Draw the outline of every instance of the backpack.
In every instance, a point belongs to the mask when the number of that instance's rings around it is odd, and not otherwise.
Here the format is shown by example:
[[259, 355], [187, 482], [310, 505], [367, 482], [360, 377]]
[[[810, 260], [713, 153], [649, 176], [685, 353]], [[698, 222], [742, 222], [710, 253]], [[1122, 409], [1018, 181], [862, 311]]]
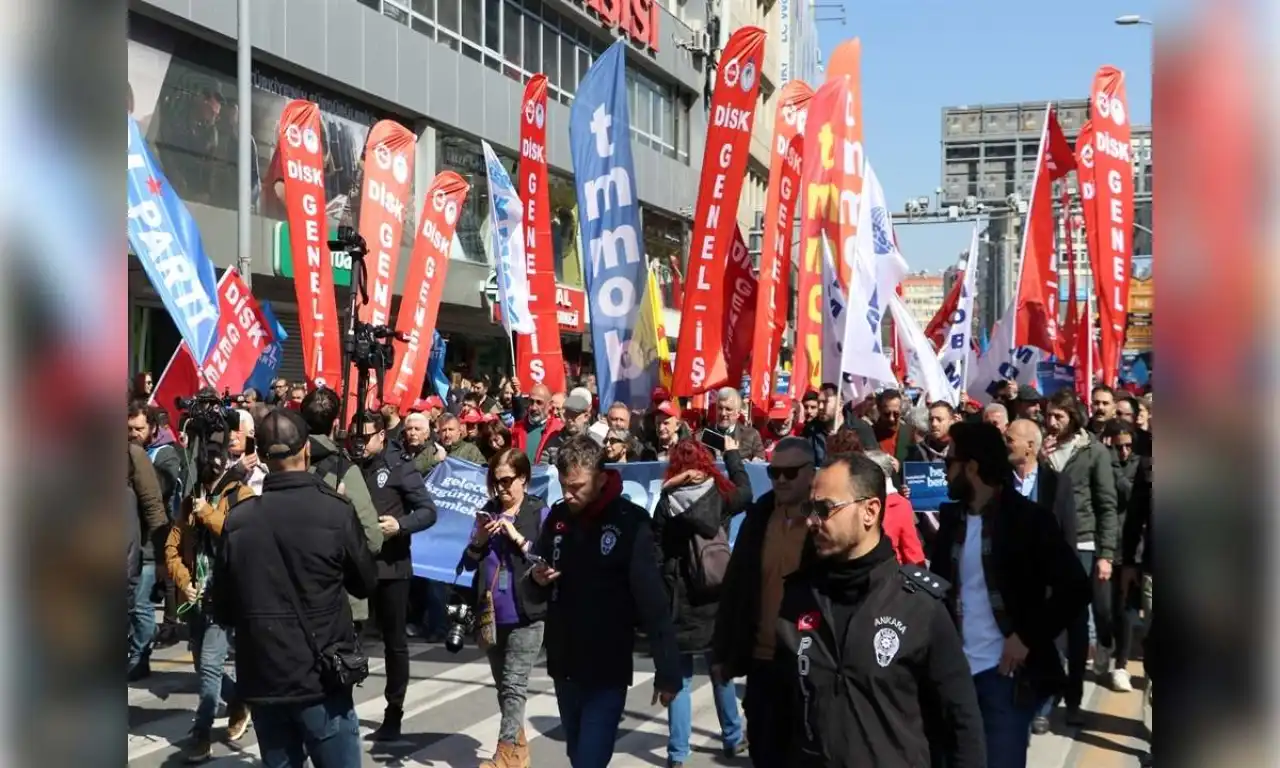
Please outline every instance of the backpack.
[[731, 549], [726, 531], [721, 526], [713, 538], [705, 538], [695, 532], [691, 535], [689, 567], [687, 582], [691, 604], [713, 602], [718, 600], [724, 583], [731, 554]]
[[172, 444], [166, 444], [147, 449], [148, 456], [154, 467], [160, 451], [167, 447], [173, 449], [179, 458], [179, 473], [174, 479], [174, 488], [168, 504], [169, 508], [168, 515], [171, 523], [176, 523], [183, 518], [182, 509], [187, 490], [188, 466], [184, 455]]

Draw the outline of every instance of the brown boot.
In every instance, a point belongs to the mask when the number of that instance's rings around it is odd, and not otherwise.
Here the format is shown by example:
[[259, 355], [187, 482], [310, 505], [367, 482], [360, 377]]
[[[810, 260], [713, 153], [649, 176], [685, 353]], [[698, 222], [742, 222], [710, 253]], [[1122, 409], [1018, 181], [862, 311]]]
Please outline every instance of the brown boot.
[[516, 757], [518, 761], [515, 768], [531, 768], [531, 762], [528, 743], [524, 729], [522, 726], [518, 731], [516, 743]]
[[515, 743], [509, 742], [498, 742], [496, 752], [492, 758], [481, 763], [479, 768], [520, 768], [521, 764], [518, 754], [518, 748]]

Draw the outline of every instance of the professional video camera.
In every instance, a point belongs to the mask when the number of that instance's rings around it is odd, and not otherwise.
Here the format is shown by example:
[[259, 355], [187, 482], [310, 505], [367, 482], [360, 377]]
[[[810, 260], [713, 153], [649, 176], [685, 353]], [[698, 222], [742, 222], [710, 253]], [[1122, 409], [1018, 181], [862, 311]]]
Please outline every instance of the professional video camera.
[[454, 597], [446, 607], [446, 614], [450, 624], [446, 634], [444, 643], [446, 650], [452, 653], [458, 653], [464, 647], [466, 636], [473, 634], [476, 628], [476, 618], [474, 610], [471, 605], [455, 593]]
[[363, 453], [363, 423], [358, 423], [354, 434], [347, 440], [346, 430], [351, 368], [355, 368], [358, 375], [356, 386], [357, 420], [361, 420], [367, 398], [369, 372], [373, 372], [378, 392], [382, 392], [386, 371], [394, 365], [393, 339], [408, 340], [403, 334], [397, 334], [390, 326], [370, 324], [359, 319], [359, 307], [368, 303], [367, 272], [364, 260], [368, 253], [367, 243], [354, 227], [344, 225], [338, 227], [336, 238], [327, 242], [331, 250], [346, 252], [352, 259], [352, 288], [349, 309], [350, 323], [343, 347], [344, 357], [342, 389], [342, 405], [337, 437], [342, 441], [348, 442], [354, 455], [358, 456]]
[[207, 386], [190, 398], [176, 398], [176, 405], [185, 418], [185, 431], [196, 434], [206, 439], [213, 434], [227, 432], [229, 423], [238, 425], [234, 404], [235, 400], [228, 394], [219, 396], [213, 388]]

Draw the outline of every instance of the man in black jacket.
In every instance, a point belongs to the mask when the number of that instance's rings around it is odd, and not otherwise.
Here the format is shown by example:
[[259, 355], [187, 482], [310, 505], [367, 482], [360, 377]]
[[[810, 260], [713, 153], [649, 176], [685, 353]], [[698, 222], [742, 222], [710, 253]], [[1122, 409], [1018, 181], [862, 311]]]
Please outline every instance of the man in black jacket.
[[785, 671], [789, 690], [777, 700], [780, 716], [793, 727], [787, 758], [777, 765], [787, 768], [851, 768], [855, 766], [923, 766], [942, 763], [952, 768], [977, 768], [986, 765], [981, 718], [972, 680], [955, 628], [941, 600], [949, 586], [917, 566], [898, 566], [891, 543], [881, 533], [886, 492], [885, 474], [877, 464], [860, 454], [834, 454], [816, 476], [812, 490], [808, 523], [812, 541], [797, 572], [787, 577], [777, 623], [776, 664]]
[[379, 582], [373, 596], [373, 608], [383, 642], [386, 662], [385, 696], [387, 705], [382, 724], [370, 737], [376, 741], [392, 741], [400, 738], [404, 699], [409, 679], [409, 656], [407, 642], [407, 614], [412, 567], [410, 557], [411, 535], [435, 525], [437, 510], [421, 476], [399, 444], [389, 442], [386, 424], [382, 412], [366, 411], [361, 418], [352, 422], [352, 434], [363, 420], [364, 456], [357, 461], [377, 511], [380, 530], [385, 542], [376, 557]]
[[223, 531], [223, 544], [210, 586], [218, 622], [236, 631], [237, 692], [251, 709], [265, 766], [301, 766], [305, 749], [316, 766], [353, 766], [361, 763], [358, 725], [350, 685], [342, 686], [322, 676], [317, 651], [327, 657], [336, 650], [350, 653], [357, 644], [347, 594], [365, 599], [377, 585], [377, 569], [351, 503], [307, 470], [311, 453], [306, 424], [296, 412], [277, 408], [257, 428], [258, 452], [269, 468], [261, 496], [249, 498], [230, 509]]
[[530, 598], [546, 604], [545, 643], [548, 673], [552, 677], [566, 740], [566, 748], [571, 768], [603, 768], [609, 764], [633, 674], [633, 653], [636, 625], [643, 627], [650, 641], [655, 668], [653, 702], [668, 706], [682, 686], [680, 660], [665, 591], [657, 565], [649, 513], [622, 496], [622, 478], [616, 471], [604, 469], [602, 446], [584, 434], [564, 443], [555, 458], [563, 495], [550, 511], [535, 550], [548, 564], [534, 567], [531, 576], [541, 588]]
[[773, 664], [776, 639], [775, 624], [782, 598], [784, 579], [798, 568], [806, 537], [807, 504], [815, 470], [813, 441], [795, 436], [781, 439], [774, 450], [768, 472], [773, 488], [748, 507], [735, 542], [722, 589], [712, 640], [713, 678], [724, 680], [746, 676], [746, 692], [743, 703], [751, 761], [756, 768], [771, 768], [785, 764], [788, 723], [780, 719], [775, 705], [779, 690], [783, 690], [778, 667]]
[[990, 767], [1025, 767], [1031, 724], [1042, 701], [1063, 691], [1066, 680], [1054, 642], [1090, 603], [1090, 581], [1051, 513], [1013, 488], [1013, 471], [1003, 437], [993, 425], [962, 423], [950, 427], [952, 453], [947, 462], [948, 493], [956, 502], [942, 504], [937, 544], [929, 564], [934, 573], [955, 585], [945, 603], [959, 628], [982, 715]]

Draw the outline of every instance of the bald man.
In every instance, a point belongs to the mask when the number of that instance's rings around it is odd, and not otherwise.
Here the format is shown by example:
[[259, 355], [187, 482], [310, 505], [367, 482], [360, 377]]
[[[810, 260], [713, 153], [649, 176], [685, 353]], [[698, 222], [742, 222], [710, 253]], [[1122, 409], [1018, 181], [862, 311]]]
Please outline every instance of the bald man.
[[557, 416], [551, 415], [552, 393], [545, 384], [536, 384], [531, 390], [525, 402], [524, 415], [514, 423], [511, 431], [514, 446], [525, 451], [531, 463], [537, 464], [541, 458], [548, 439], [561, 430], [563, 421]]
[[1056, 518], [1068, 542], [1076, 543], [1076, 511], [1070, 482], [1062, 479], [1060, 474], [1047, 465], [1039, 462], [1043, 440], [1043, 434], [1038, 424], [1028, 419], [1018, 419], [1009, 424], [1004, 432], [1005, 441], [1014, 470], [1013, 486], [1024, 496], [1039, 504]]

